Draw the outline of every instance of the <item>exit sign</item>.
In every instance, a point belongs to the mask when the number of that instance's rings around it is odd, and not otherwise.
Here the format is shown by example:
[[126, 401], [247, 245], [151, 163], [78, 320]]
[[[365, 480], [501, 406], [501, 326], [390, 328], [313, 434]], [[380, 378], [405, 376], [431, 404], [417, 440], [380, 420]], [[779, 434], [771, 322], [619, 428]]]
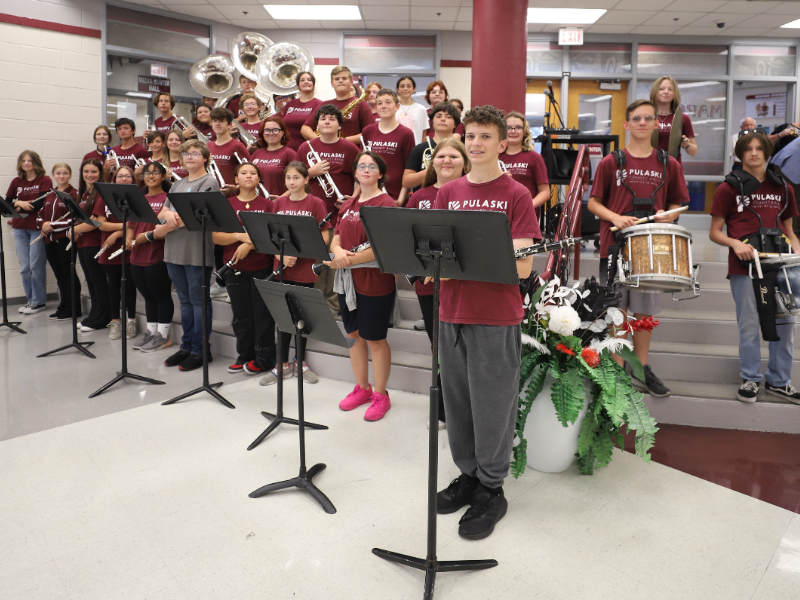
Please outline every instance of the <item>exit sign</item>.
[[151, 63], [151, 71], [150, 75], [154, 77], [159, 77], [166, 78], [168, 75], [168, 66], [163, 64]]
[[559, 31], [559, 45], [583, 45], [584, 41], [583, 36], [585, 30], [578, 28], [561, 28]]

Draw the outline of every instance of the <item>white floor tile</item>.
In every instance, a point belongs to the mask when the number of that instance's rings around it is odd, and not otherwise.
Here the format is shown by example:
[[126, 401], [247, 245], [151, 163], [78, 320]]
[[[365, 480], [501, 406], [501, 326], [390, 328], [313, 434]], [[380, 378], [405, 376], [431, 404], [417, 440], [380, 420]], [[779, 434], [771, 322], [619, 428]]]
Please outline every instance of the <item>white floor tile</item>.
[[15, 574], [0, 578], [0, 596], [6, 600], [70, 600], [65, 587], [53, 560], [48, 560], [33, 567]]

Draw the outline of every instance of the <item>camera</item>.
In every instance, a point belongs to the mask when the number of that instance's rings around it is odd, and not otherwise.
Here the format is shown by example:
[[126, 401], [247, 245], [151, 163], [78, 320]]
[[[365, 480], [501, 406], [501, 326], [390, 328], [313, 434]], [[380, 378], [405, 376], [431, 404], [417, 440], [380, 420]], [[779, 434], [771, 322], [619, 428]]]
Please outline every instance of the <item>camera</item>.
[[717, 27], [721, 29], [725, 27], [725, 23], [723, 22], [719, 22], [715, 25], [717, 25]]

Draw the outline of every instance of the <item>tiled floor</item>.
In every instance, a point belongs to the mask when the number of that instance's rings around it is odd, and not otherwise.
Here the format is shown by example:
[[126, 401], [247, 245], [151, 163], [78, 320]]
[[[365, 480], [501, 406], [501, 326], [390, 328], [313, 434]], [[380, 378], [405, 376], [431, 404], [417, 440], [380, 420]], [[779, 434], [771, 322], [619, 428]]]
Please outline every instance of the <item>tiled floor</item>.
[[[421, 598], [423, 574], [380, 560], [369, 552], [376, 546], [418, 556], [425, 551], [426, 397], [393, 391], [393, 408], [382, 422], [366, 423], [360, 412], [339, 412], [337, 402], [348, 390], [345, 383], [328, 380], [306, 387], [307, 418], [329, 425], [331, 430], [307, 432], [309, 465], [323, 460], [329, 467], [315, 480], [339, 510], [336, 515], [325, 514], [307, 494], [295, 490], [251, 500], [246, 494], [266, 483], [295, 476], [298, 464], [296, 427], [284, 426], [253, 452], [244, 449], [266, 424], [259, 411], [274, 408], [275, 391], [251, 379], [221, 388], [237, 408], [231, 411], [205, 397], [173, 406], [147, 405], [0, 442], [0, 597], [27, 600], [205, 599], [336, 600]], [[800, 597], [800, 516], [659, 464], [647, 465], [628, 453], [617, 453], [610, 467], [581, 478], [574, 469], [554, 476], [531, 471], [505, 485], [511, 508], [488, 540], [467, 543], [456, 535], [458, 513], [439, 519], [439, 558], [444, 559], [496, 558], [500, 566], [483, 572], [440, 574], [436, 598], [573, 600], [577, 598], [716, 599], [787, 599]], [[455, 474], [443, 431], [440, 435], [440, 485], [445, 485]], [[295, 381], [289, 380], [287, 405], [294, 414]]]

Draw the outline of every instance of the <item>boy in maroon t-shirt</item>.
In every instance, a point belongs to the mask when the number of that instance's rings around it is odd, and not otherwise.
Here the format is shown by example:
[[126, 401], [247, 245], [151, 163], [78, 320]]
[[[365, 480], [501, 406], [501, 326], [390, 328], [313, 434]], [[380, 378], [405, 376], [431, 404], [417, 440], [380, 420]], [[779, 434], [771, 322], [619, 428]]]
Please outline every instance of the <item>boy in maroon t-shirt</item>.
[[211, 112], [212, 128], [216, 136], [215, 141], [211, 142], [207, 146], [211, 155], [210, 164], [215, 164], [225, 184], [221, 191], [228, 197], [238, 194], [238, 188], [233, 182], [236, 169], [239, 163], [237, 156], [245, 162], [250, 162], [251, 157], [245, 145], [231, 136], [229, 126], [233, 120], [233, 114], [226, 108], [214, 108]]
[[[447, 279], [441, 283], [440, 324], [440, 366], [449, 442], [453, 459], [462, 474], [437, 496], [437, 512], [444, 514], [455, 512], [467, 504], [471, 505], [459, 522], [459, 535], [468, 539], [481, 539], [489, 536], [508, 509], [502, 486], [509, 470], [517, 412], [521, 350], [521, 322], [524, 312], [518, 286]], [[441, 186], [434, 203], [435, 209], [504, 211], [507, 215], [515, 248], [528, 246], [541, 237], [529, 190], [501, 172], [497, 159], [507, 144], [507, 126], [503, 112], [491, 106], [478, 106], [465, 115], [465, 146], [472, 165], [470, 174]], [[519, 278], [528, 278], [532, 267], [532, 258], [517, 260]]]
[[120, 118], [115, 121], [115, 130], [120, 139], [120, 144], [112, 148], [112, 152], [116, 155], [116, 159], [109, 154], [106, 159], [104, 166], [103, 173], [105, 181], [111, 181], [113, 174], [119, 166], [127, 166], [135, 170], [137, 159], [149, 160], [150, 156], [146, 149], [135, 141], [134, 136], [135, 136], [136, 126], [134, 121], [128, 118]]
[[[800, 253], [800, 244], [792, 228], [792, 218], [798, 214], [792, 187], [786, 184], [773, 172], [768, 172], [767, 163], [772, 151], [772, 144], [765, 134], [758, 131], [743, 131], [735, 146], [735, 154], [742, 162], [743, 170], [732, 174], [716, 191], [711, 211], [712, 219], [709, 236], [715, 243], [730, 247], [728, 277], [735, 302], [739, 337], [739, 355], [742, 383], [737, 393], [737, 400], [748, 403], [756, 402], [761, 381], [766, 379], [765, 392], [800, 405], [800, 392], [791, 385], [796, 317], [776, 319], [776, 329], [780, 340], [769, 342], [769, 361], [766, 377], [760, 373], [761, 357], [759, 319], [754, 290], [748, 268], [742, 266], [739, 261], [752, 261], [754, 249], [752, 245], [741, 240], [758, 232], [761, 227], [778, 229], [789, 239], [792, 253]], [[781, 288], [780, 273], [778, 283]]]
[[[157, 93], [153, 99], [153, 104], [161, 115], [155, 119], [153, 129], [166, 135], [170, 130], [177, 117], [172, 112], [176, 104], [176, 99], [172, 94], [166, 93]], [[145, 132], [146, 135], [150, 132]]]
[[[689, 201], [688, 194], [681, 167], [674, 158], [660, 154], [651, 146], [651, 137], [656, 125], [656, 108], [650, 100], [636, 100], [626, 108], [625, 129], [630, 132], [630, 141], [621, 154], [605, 156], [597, 169], [588, 205], [589, 211], [601, 218], [601, 242], [600, 281], [605, 284], [608, 271], [609, 249], [613, 244], [612, 224], [620, 230], [636, 225], [637, 217], [632, 214], [653, 213], [657, 215], [667, 208], [676, 208]], [[638, 331], [633, 334], [634, 349], [644, 367], [645, 382], [633, 378], [633, 386], [656, 397], [668, 397], [671, 392], [652, 371], [648, 363], [650, 342], [653, 333], [649, 331]], [[653, 316], [661, 311], [659, 293], [645, 293], [634, 290], [623, 290], [621, 309], [633, 311], [637, 319]], [[654, 200], [653, 206], [634, 206], [634, 193], [637, 198]], [[657, 223], [671, 223], [678, 215], [667, 215], [654, 218]]]
[[386, 193], [396, 201], [399, 207], [405, 203], [407, 191], [402, 184], [404, 169], [410, 155], [415, 146], [414, 134], [412, 130], [397, 121], [396, 116], [399, 105], [399, 100], [395, 91], [388, 89], [381, 89], [377, 95], [377, 109], [381, 120], [364, 128], [362, 135], [365, 150], [373, 151], [381, 156], [387, 165]]
[[[360, 134], [366, 126], [375, 123], [368, 103], [362, 100], [356, 103], [354, 107], [345, 115], [343, 113], [342, 137], [355, 144], [360, 144]], [[348, 67], [339, 65], [331, 71], [331, 84], [337, 94], [335, 99], [324, 101], [322, 105], [332, 105], [341, 111], [357, 99], [350, 90], [353, 83], [352, 73]], [[315, 139], [316, 114], [312, 113], [301, 128], [302, 136], [307, 140]]]

